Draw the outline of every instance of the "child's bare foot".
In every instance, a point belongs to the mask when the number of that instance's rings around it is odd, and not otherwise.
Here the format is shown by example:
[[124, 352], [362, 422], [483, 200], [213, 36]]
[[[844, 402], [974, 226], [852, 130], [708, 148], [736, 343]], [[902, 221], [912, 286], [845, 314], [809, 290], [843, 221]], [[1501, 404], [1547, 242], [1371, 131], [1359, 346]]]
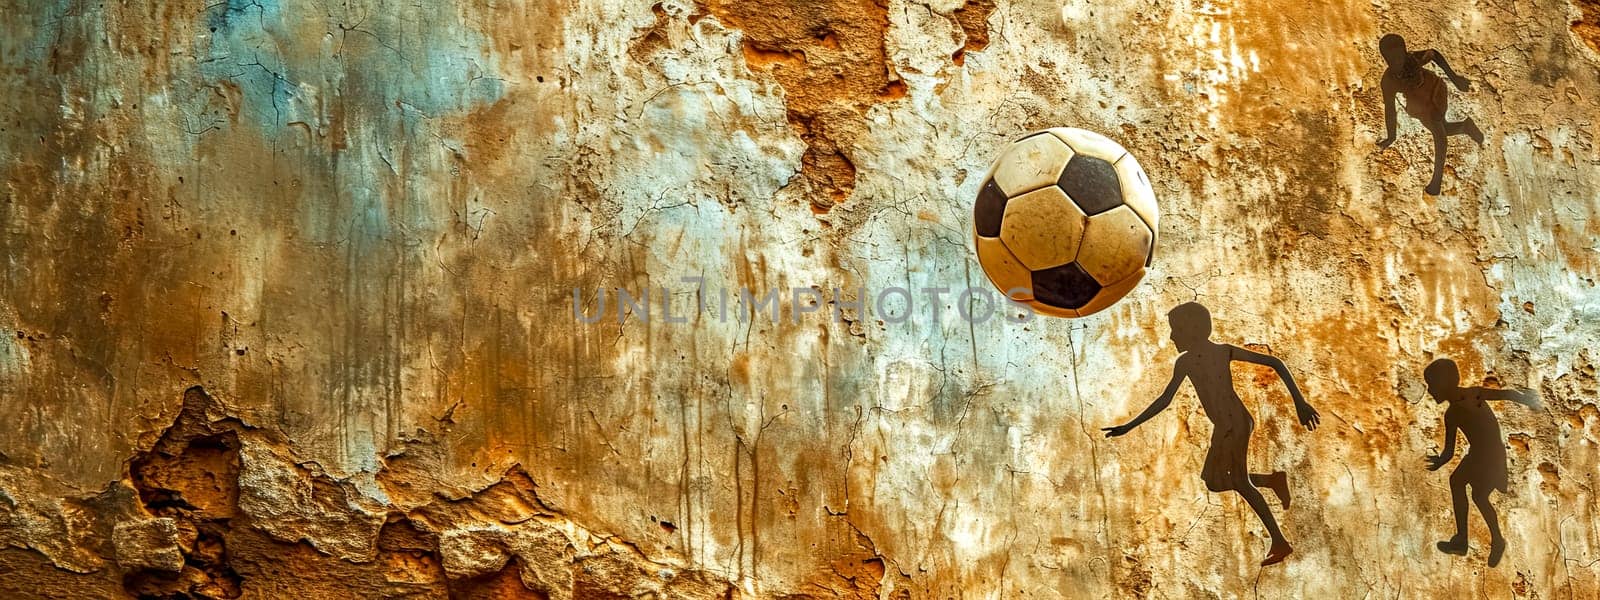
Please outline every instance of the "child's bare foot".
[[1275, 494], [1279, 500], [1282, 507], [1286, 509], [1290, 506], [1291, 500], [1288, 487], [1287, 477], [1285, 472], [1280, 471], [1272, 473], [1268, 476], [1267, 485]]
[[1478, 144], [1482, 145], [1484, 141], [1484, 135], [1475, 123], [1474, 119], [1468, 118], [1464, 124], [1465, 133]]
[[1492, 540], [1490, 553], [1488, 559], [1488, 566], [1492, 568], [1497, 566], [1503, 555], [1506, 545], [1506, 541], [1502, 538]]
[[1286, 557], [1292, 553], [1292, 547], [1285, 541], [1274, 542], [1274, 545], [1270, 548], [1268, 556], [1259, 564], [1264, 567], [1282, 562]]
[[1454, 555], [1465, 555], [1468, 551], [1468, 543], [1464, 536], [1457, 536], [1445, 541], [1437, 542], [1437, 547], [1441, 552]]

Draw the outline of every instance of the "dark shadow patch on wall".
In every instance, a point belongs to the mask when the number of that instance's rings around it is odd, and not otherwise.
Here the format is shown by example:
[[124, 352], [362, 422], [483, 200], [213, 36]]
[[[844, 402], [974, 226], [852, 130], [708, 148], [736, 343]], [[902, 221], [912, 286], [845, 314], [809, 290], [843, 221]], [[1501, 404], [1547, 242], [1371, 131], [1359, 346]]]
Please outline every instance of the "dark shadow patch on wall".
[[519, 574], [522, 569], [518, 558], [512, 558], [499, 571], [464, 580], [453, 584], [449, 596], [452, 600], [546, 600], [550, 597], [543, 592], [530, 589], [522, 582]]

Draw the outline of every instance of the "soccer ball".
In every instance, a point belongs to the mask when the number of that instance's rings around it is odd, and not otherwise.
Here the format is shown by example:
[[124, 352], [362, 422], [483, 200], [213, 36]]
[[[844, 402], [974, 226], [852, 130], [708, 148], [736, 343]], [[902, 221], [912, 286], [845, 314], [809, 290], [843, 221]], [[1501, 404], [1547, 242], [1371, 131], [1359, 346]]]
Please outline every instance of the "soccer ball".
[[1055, 128], [1033, 133], [1006, 147], [992, 166], [978, 194], [974, 212], [974, 235], [979, 262], [992, 283], [1012, 299], [1046, 315], [1071, 318], [1085, 316], [1107, 309], [1137, 286], [1152, 263], [1159, 213], [1151, 185], [1135, 158], [1117, 143], [1097, 133], [1075, 128]]

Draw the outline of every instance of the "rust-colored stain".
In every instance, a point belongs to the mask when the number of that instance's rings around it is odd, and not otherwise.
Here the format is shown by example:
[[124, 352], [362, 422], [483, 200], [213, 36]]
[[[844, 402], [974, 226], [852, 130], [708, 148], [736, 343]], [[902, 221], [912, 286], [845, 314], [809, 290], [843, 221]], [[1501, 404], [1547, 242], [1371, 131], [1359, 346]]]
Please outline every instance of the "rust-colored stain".
[[965, 37], [962, 47], [952, 55], [952, 61], [959, 66], [964, 64], [966, 52], [980, 51], [986, 48], [990, 43], [988, 21], [996, 6], [995, 0], [968, 0], [952, 12], [955, 21], [960, 27]]
[[[713, 0], [700, 3], [701, 9], [743, 32], [743, 53], [750, 68], [772, 75], [783, 87], [789, 123], [807, 145], [799, 175], [812, 192], [808, 193], [814, 212], [824, 215], [831, 207], [848, 199], [856, 187], [857, 170], [849, 149], [861, 131], [866, 111], [877, 103], [903, 99], [908, 90], [886, 58], [885, 39], [888, 28], [886, 5], [880, 0], [827, 0], [819, 2], [799, 0], [765, 3]], [[965, 52], [981, 50], [988, 44], [987, 20], [995, 5], [991, 0], [977, 0], [963, 4], [951, 16], [967, 36], [963, 47], [951, 59], [961, 65]]]
[[894, 96], [892, 85], [904, 89], [887, 61], [884, 46], [888, 23], [885, 5], [876, 0], [781, 1], [770, 4], [713, 0], [702, 3], [702, 9], [744, 33], [744, 54], [751, 68], [767, 72], [783, 86], [789, 123], [807, 145], [799, 177], [816, 192], [808, 195], [814, 208], [822, 212], [848, 198], [855, 188], [856, 168], [848, 148], [868, 108], [880, 99]]

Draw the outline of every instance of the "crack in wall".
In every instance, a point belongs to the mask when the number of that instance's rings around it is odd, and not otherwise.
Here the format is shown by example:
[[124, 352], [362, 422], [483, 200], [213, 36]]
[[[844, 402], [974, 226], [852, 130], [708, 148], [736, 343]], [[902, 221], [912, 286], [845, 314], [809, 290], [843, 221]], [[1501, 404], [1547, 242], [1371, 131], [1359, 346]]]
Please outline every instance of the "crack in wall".
[[[120, 594], [139, 599], [230, 599], [245, 596], [276, 596], [293, 589], [295, 594], [359, 596], [375, 594], [431, 598], [508, 598], [569, 599], [659, 597], [725, 599], [733, 588], [731, 582], [674, 558], [650, 558], [631, 540], [589, 531], [540, 499], [532, 476], [515, 466], [484, 487], [461, 494], [452, 492], [433, 477], [444, 457], [432, 435], [421, 431], [376, 476], [392, 497], [370, 534], [340, 524], [362, 524], [363, 501], [348, 498], [356, 489], [323, 473], [314, 463], [251, 463], [281, 450], [263, 450], [288, 444], [279, 434], [243, 423], [199, 386], [185, 391], [179, 414], [150, 448], [127, 461], [127, 478], [86, 499], [66, 501], [82, 505], [92, 519], [82, 535], [63, 535], [98, 568], [75, 569], [91, 579], [96, 572], [121, 579]], [[39, 559], [0, 552], [0, 571], [18, 571]], [[282, 479], [249, 474], [260, 469], [281, 469], [306, 484], [298, 493]], [[251, 507], [249, 496], [270, 490], [288, 504]], [[876, 586], [869, 563], [867, 571], [853, 570], [844, 579], [854, 586]], [[323, 531], [301, 520], [312, 513], [337, 526]], [[371, 543], [370, 556], [347, 551]]]

